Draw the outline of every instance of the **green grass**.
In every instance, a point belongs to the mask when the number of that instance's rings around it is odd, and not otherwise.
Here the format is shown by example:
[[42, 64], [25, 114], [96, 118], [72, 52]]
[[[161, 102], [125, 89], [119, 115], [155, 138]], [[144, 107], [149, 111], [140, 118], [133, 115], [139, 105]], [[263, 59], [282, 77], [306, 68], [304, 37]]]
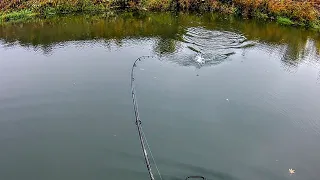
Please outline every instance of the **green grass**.
[[281, 24], [282, 25], [294, 25], [295, 23], [291, 20], [289, 18], [283, 17], [278, 17], [277, 19], [277, 23]]
[[84, 0], [83, 4], [75, 6], [72, 6], [68, 4], [58, 5], [54, 7], [37, 5], [34, 5], [30, 8], [17, 11], [0, 12], [0, 24], [15, 22], [23, 22], [28, 20], [33, 19], [36, 17], [40, 17], [44, 18], [51, 17], [59, 15], [76, 13], [91, 14], [102, 14], [111, 10], [101, 5], [95, 5], [90, 2], [92, 1]]
[[269, 16], [267, 14], [257, 11], [254, 13], [254, 17], [257, 17], [255, 18], [265, 20], [269, 19]]
[[4, 14], [5, 13], [0, 14], [0, 23], [9, 22], [9, 21], [12, 22], [23, 21], [28, 20], [33, 18], [38, 14], [36, 13], [35, 13], [30, 10], [23, 10], [19, 11], [15, 11]]
[[309, 26], [313, 29], [319, 31], [320, 31], [320, 20], [318, 20], [314, 22], [311, 22]]

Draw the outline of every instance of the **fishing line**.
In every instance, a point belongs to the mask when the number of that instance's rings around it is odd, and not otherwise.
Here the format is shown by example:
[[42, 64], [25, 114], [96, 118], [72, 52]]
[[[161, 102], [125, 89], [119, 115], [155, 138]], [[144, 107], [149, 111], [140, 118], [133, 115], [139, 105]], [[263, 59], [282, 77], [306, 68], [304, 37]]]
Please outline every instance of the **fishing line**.
[[144, 132], [142, 128], [142, 123], [139, 115], [138, 106], [136, 98], [136, 95], [134, 83], [135, 79], [134, 78], [134, 71], [137, 66], [137, 63], [143, 59], [153, 57], [151, 56], [142, 56], [135, 60], [131, 69], [131, 92], [133, 104], [135, 119], [135, 124], [136, 124], [139, 136], [140, 142], [144, 157], [144, 160], [146, 164], [150, 179], [153, 180], [155, 180], [154, 176], [152, 172], [151, 166], [147, 152], [146, 148], [146, 144], [155, 165], [159, 175], [162, 180], [162, 178], [160, 172], [157, 166], [154, 158], [152, 154], [151, 149], [148, 143]]
[[143, 135], [145, 139], [147, 147], [150, 153], [151, 157], [153, 161], [158, 174], [159, 174], [160, 179], [163, 180], [161, 175], [160, 172], [160, 171], [156, 163], [155, 159], [153, 155], [150, 147], [145, 134], [143, 130], [143, 128], [141, 128], [142, 130]]
[[[142, 127], [142, 122], [139, 115], [137, 99], [136, 100], [135, 83], [134, 85], [135, 78], [134, 73], [137, 66], [138, 62], [142, 61], [142, 59], [150, 58], [154, 58], [154, 56], [142, 56], [137, 59], [134, 62], [131, 69], [131, 91], [133, 106], [135, 118], [135, 123], [137, 127], [140, 143], [143, 153], [145, 163], [151, 180], [155, 180], [154, 175], [153, 175], [151, 166], [147, 151], [147, 148], [150, 153], [153, 162], [161, 180], [163, 180], [158, 167], [155, 160], [145, 134]], [[206, 179], [202, 176], [190, 176], [186, 178], [186, 180], [193, 179], [201, 179], [205, 180]]]

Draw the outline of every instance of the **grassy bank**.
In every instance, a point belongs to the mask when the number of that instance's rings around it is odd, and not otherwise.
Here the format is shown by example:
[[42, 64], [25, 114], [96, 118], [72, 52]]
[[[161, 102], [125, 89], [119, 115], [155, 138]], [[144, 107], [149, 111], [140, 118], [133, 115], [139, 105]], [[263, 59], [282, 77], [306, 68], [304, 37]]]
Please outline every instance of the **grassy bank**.
[[257, 18], [267, 20], [273, 20], [283, 25], [287, 25], [304, 26], [319, 29], [320, 27], [320, 0], [0, 0], [0, 22], [12, 22], [28, 20], [34, 17], [47, 17], [64, 14], [77, 13], [95, 13], [108, 12], [119, 9], [136, 10], [165, 11], [211, 11], [240, 16], [247, 18]]

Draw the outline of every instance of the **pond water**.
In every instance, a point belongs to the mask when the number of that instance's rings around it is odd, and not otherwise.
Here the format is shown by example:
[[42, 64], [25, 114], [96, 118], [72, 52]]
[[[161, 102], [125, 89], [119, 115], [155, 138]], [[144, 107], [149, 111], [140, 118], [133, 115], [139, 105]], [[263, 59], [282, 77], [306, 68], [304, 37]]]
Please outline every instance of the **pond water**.
[[[0, 179], [6, 180], [37, 179], [53, 180], [124, 179], [142, 180], [148, 178], [135, 125], [130, 90], [130, 69], [135, 59], [144, 55], [154, 56], [141, 61], [136, 70], [137, 96], [144, 130], [163, 179], [171, 180], [182, 179], [190, 175], [201, 175], [210, 180], [246, 180], [250, 179], [269, 180], [314, 180], [320, 177], [320, 35], [314, 32], [292, 27], [281, 27], [276, 24], [208, 14], [201, 15], [160, 13], [144, 14], [125, 13], [114, 16], [107, 15], [91, 16], [67, 16], [16, 24], [10, 24], [0, 27]], [[296, 174], [289, 175], [289, 168], [296, 169]]]

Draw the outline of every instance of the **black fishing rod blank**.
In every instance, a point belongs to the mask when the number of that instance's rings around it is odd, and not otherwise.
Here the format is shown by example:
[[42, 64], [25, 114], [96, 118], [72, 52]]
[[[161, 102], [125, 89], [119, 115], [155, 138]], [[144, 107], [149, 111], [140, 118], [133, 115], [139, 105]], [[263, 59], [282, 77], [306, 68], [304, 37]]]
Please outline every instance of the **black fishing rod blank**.
[[[137, 66], [138, 62], [142, 61], [142, 59], [148, 58], [152, 58], [155, 56], [142, 56], [135, 60], [131, 69], [131, 91], [133, 106], [135, 118], [135, 123], [137, 127], [140, 143], [143, 153], [145, 163], [149, 174], [150, 180], [155, 180], [154, 175], [153, 175], [150, 162], [146, 148], [147, 146], [148, 148], [150, 153], [158, 173], [160, 177], [161, 180], [162, 178], [160, 172], [153, 157], [151, 150], [149, 146], [145, 135], [142, 128], [142, 123], [139, 115], [138, 106], [136, 98], [135, 85], [134, 87], [135, 76], [134, 71]], [[185, 179], [186, 180], [197, 179], [206, 180], [206, 178], [202, 176], [190, 176]]]
[[137, 127], [138, 132], [141, 146], [143, 152], [144, 158], [146, 164], [150, 179], [153, 180], [155, 180], [152, 171], [146, 148], [146, 140], [144, 134], [142, 130], [141, 122], [139, 114], [137, 102], [136, 97], [134, 82], [134, 70], [136, 66], [137, 68], [137, 63], [139, 60], [140, 62], [142, 58], [147, 58], [151, 56], [142, 56], [135, 60], [133, 65], [131, 69], [131, 92], [133, 104], [134, 110], [135, 119], [135, 123]]

